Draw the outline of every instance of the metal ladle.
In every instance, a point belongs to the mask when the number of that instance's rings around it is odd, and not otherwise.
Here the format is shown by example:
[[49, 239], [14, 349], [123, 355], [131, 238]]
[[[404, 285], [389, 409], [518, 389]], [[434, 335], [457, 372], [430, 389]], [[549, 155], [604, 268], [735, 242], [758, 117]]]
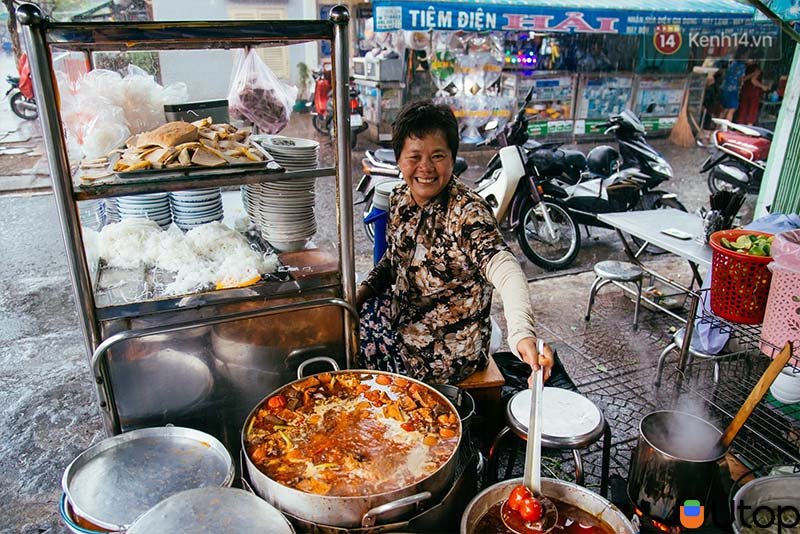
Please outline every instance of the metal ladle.
[[[538, 521], [531, 523], [524, 521], [519, 512], [511, 509], [508, 505], [508, 500], [504, 501], [501, 507], [501, 517], [506, 527], [518, 534], [543, 534], [552, 530], [556, 525], [558, 518], [558, 512], [553, 502], [542, 494], [541, 487], [541, 450], [543, 391], [544, 385], [543, 370], [541, 366], [534, 374], [534, 381], [531, 398], [531, 405], [528, 429], [523, 483], [531, 491], [542, 507], [542, 516]], [[543, 342], [538, 340], [538, 353], [543, 353]]]

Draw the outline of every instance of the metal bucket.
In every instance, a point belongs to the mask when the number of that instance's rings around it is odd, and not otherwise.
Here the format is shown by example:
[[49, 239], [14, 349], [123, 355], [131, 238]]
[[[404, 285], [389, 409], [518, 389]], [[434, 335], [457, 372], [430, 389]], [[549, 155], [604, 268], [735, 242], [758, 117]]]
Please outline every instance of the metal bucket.
[[722, 432], [706, 421], [692, 414], [675, 411], [657, 411], [646, 415], [640, 423], [638, 443], [632, 456], [629, 479], [627, 488], [629, 497], [633, 503], [643, 514], [668, 526], [680, 526], [680, 507], [687, 499], [698, 499], [706, 506], [714, 475], [716, 476], [717, 462], [727, 452], [718, 445]]
[[[794, 513], [797, 514], [798, 506], [797, 497], [800, 493], [800, 475], [778, 475], [760, 478], [750, 481], [738, 490], [733, 500], [734, 510], [734, 517], [733, 529], [736, 534], [743, 534], [749, 532], [763, 531], [770, 521], [770, 517], [774, 517], [773, 527], [775, 532], [789, 534], [800, 532], [800, 528], [795, 514], [793, 520], [788, 517], [782, 520], [778, 527], [779, 518], [778, 511], [779, 507], [794, 507]], [[753, 516], [760, 513], [758, 509], [763, 506], [770, 509], [765, 518], [755, 518], [760, 524], [756, 524]]]
[[[572, 483], [550, 478], [541, 478], [543, 494], [566, 504], [574, 506], [606, 523], [616, 534], [635, 534], [639, 532], [617, 507], [599, 495], [587, 489]], [[482, 534], [474, 530], [479, 521], [488, 510], [501, 501], [507, 498], [513, 488], [522, 483], [522, 478], [508, 480], [492, 485], [477, 495], [468, 505], [462, 517], [460, 528], [460, 534]]]

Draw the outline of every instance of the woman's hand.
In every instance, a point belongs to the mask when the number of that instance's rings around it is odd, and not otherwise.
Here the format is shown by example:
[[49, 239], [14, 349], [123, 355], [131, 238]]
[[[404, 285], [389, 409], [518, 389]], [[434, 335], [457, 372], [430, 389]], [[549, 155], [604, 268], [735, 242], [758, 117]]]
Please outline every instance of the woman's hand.
[[[544, 371], [544, 381], [549, 379], [554, 362], [554, 357], [552, 349], [548, 344], [544, 344], [544, 349], [541, 355], [537, 349], [537, 339], [533, 337], [526, 337], [519, 341], [517, 345], [517, 351], [522, 359], [535, 371], [541, 366]], [[529, 381], [529, 386], [532, 387], [534, 376], [532, 372]]]
[[356, 309], [360, 310], [365, 301], [372, 296], [372, 292], [370, 288], [367, 284], [360, 284], [357, 289], [356, 294]]

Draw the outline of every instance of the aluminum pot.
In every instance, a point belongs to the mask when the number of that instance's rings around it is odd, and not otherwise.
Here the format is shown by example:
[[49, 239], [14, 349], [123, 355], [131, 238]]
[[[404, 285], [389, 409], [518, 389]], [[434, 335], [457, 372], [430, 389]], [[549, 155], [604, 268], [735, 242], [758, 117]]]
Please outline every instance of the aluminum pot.
[[378, 517], [388, 520], [396, 519], [410, 512], [424, 502], [436, 502], [452, 486], [458, 461], [458, 451], [464, 433], [459, 418], [459, 438], [450, 456], [440, 468], [416, 483], [388, 492], [363, 496], [332, 496], [307, 493], [281, 484], [273, 480], [257, 468], [246, 451], [245, 434], [251, 420], [267, 399], [281, 393], [304, 378], [303, 371], [308, 364], [326, 360], [335, 370], [331, 374], [344, 374], [361, 373], [375, 376], [382, 374], [393, 378], [398, 377], [422, 386], [448, 406], [454, 414], [459, 413], [448, 399], [431, 386], [407, 377], [381, 371], [363, 370], [350, 370], [340, 371], [336, 362], [330, 358], [321, 357], [307, 359], [297, 369], [298, 380], [290, 383], [271, 393], [255, 406], [246, 419], [243, 428], [241, 442], [249, 478], [255, 492], [275, 507], [293, 516], [309, 522], [343, 528], [364, 527], [373, 527]]
[[[734, 520], [733, 529], [736, 534], [746, 534], [765, 531], [770, 518], [770, 513], [775, 513], [775, 521], [772, 526], [775, 532], [791, 533], [800, 530], [796, 525], [792, 528], [792, 523], [796, 523], [796, 516], [783, 518], [779, 528], [777, 512], [780, 507], [794, 507], [796, 515], [798, 508], [797, 497], [800, 493], [800, 475], [777, 475], [754, 479], [739, 489], [733, 499], [734, 511], [733, 516]], [[752, 516], [760, 513], [757, 509], [762, 506], [769, 508], [770, 512], [764, 511], [766, 518]]]
[[669, 526], [680, 526], [680, 507], [687, 499], [698, 499], [706, 506], [713, 479], [717, 474], [717, 463], [727, 452], [719, 443], [722, 432], [706, 421], [689, 413], [674, 411], [657, 411], [646, 415], [640, 422], [637, 446], [633, 453], [627, 489], [629, 498], [638, 509], [647, 516]]
[[[585, 488], [572, 483], [550, 478], [541, 478], [542, 493], [548, 497], [576, 507], [606, 523], [616, 534], [637, 534], [638, 530], [634, 526], [617, 507], [599, 495]], [[460, 527], [460, 534], [483, 534], [476, 531], [476, 526], [483, 515], [497, 503], [507, 498], [513, 487], [523, 483], [522, 477], [503, 481], [488, 487], [471, 500], [463, 514]]]

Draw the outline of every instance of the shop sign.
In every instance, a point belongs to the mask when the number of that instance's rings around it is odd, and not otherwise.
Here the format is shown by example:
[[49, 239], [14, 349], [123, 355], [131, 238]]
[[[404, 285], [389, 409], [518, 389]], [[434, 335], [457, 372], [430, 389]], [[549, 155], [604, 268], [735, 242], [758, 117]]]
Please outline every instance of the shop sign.
[[563, 120], [561, 121], [545, 121], [529, 122], [528, 127], [528, 135], [532, 137], [542, 137], [550, 135], [567, 134], [572, 134], [574, 129], [574, 123], [570, 120]]
[[575, 121], [574, 135], [580, 135], [604, 133], [607, 127], [607, 120], [580, 119]]
[[677, 117], [661, 117], [663, 118], [643, 119], [642, 122], [645, 128], [649, 132], [657, 132], [661, 131], [670, 130], [673, 128], [677, 121]]
[[[517, 31], [634, 34], [651, 34], [659, 27], [681, 26], [685, 28], [734, 26], [746, 20], [752, 20], [752, 12], [737, 11], [725, 14], [702, 14], [673, 11], [598, 9], [571, 7], [545, 7], [521, 3], [503, 5], [492, 3], [460, 4], [456, 2], [441, 2], [431, 3], [397, 0], [373, 0], [375, 31], [407, 30], [412, 31], [442, 30], [449, 31]], [[665, 45], [674, 40], [668, 35], [664, 35]]]

